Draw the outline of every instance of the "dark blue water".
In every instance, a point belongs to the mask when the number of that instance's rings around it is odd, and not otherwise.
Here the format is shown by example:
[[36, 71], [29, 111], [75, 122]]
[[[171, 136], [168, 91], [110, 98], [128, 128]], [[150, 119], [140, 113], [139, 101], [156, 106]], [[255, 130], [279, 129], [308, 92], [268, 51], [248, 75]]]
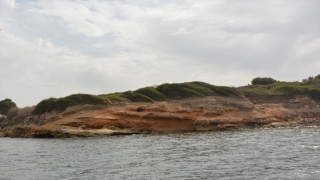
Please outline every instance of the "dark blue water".
[[168, 134], [114, 136], [89, 138], [47, 139], [0, 138], [0, 179], [10, 179], [14, 180], [23, 179], [117, 179], [320, 179], [320, 127], [314, 126], [309, 127], [270, 129], [261, 129], [223, 132]]

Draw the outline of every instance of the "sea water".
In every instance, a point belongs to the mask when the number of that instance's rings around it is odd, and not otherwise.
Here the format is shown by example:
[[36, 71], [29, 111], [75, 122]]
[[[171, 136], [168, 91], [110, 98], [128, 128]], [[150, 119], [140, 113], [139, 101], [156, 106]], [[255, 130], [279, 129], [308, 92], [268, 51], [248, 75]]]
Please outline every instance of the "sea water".
[[158, 134], [151, 134], [120, 136], [109, 136], [89, 138], [43, 139], [0, 138], [0, 180], [39, 179], [47, 179], [51, 180], [62, 179], [149, 179], [246, 179], [320, 179], [320, 127], [316, 126], [303, 126], [305, 127], [242, 130], [218, 132], [188, 133]]

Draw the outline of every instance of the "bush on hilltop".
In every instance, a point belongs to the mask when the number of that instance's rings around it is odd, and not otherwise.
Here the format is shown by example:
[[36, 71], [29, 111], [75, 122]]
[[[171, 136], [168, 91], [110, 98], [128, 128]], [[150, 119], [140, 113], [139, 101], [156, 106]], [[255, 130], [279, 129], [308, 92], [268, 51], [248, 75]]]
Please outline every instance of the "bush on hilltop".
[[17, 107], [15, 103], [10, 99], [7, 98], [1, 101], [0, 102], [0, 114], [2, 115], [6, 115], [11, 108], [13, 108]]
[[257, 77], [255, 78], [251, 81], [252, 85], [265, 85], [272, 84], [278, 82], [278, 81], [272, 78], [268, 77]]

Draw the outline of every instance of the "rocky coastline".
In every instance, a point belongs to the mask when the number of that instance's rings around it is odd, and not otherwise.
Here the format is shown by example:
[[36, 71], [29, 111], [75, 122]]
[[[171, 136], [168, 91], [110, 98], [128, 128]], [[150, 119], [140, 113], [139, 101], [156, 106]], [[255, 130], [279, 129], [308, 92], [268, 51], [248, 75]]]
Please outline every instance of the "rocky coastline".
[[157, 101], [149, 103], [128, 102], [120, 103], [112, 103], [96, 105], [85, 104], [69, 107], [64, 112], [58, 112], [54, 111], [40, 115], [29, 116], [23, 119], [18, 118], [14, 119], [3, 118], [0, 122], [0, 137], [52, 138], [85, 137], [112, 135], [122, 135], [146, 133], [198, 132], [203, 131], [212, 131], [231, 130], [243, 128], [267, 128], [285, 126], [297, 126], [307, 124], [320, 124], [320, 109], [318, 104], [307, 96], [269, 96], [235, 97], [210, 96], [199, 98], [188, 98], [179, 100]]

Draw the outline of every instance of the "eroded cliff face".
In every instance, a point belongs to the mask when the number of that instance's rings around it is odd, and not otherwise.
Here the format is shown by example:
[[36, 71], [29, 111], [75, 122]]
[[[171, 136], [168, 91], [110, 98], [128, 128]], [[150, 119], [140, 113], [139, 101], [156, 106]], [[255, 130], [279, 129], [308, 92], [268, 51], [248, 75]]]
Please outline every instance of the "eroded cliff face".
[[141, 133], [157, 132], [161, 133], [172, 132], [207, 131], [223, 130], [252, 127], [270, 127], [291, 125], [320, 122], [320, 108], [315, 102], [307, 97], [302, 96], [288, 97], [274, 97], [270, 98], [266, 97], [226, 97], [217, 96], [213, 97], [196, 98], [148, 103], [119, 103], [104, 105], [82, 105], [71, 107], [63, 112], [53, 112], [44, 114], [40, 116], [31, 116], [25, 119], [15, 119], [11, 120], [5, 119], [0, 122], [0, 136], [17, 137], [28, 137], [49, 138], [60, 137], [83, 136], [90, 136], [111, 135]]

